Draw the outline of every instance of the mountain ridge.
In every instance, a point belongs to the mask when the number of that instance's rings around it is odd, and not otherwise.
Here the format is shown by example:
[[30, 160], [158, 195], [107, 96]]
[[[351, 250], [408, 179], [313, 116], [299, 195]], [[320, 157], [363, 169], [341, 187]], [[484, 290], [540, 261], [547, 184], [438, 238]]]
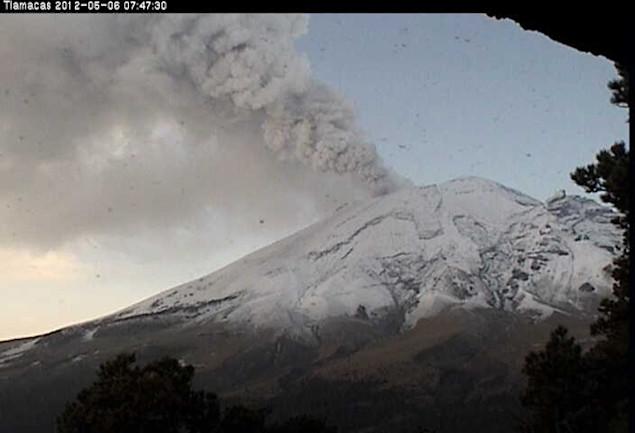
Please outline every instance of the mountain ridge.
[[[108, 316], [30, 338], [0, 342], [0, 423], [11, 431], [54, 432], [54, 420], [68, 400], [92, 380], [98, 364], [123, 351], [134, 351], [142, 363], [168, 354], [196, 367], [199, 385], [217, 392], [225, 398], [253, 399], [259, 404], [274, 405], [279, 419], [308, 412], [336, 420], [344, 432], [410, 431], [406, 425], [426, 414], [439, 431], [462, 431], [479, 423], [472, 431], [506, 432], [514, 422], [500, 417], [520, 409], [515, 402], [524, 354], [545, 343], [552, 325], [565, 323], [582, 342], [589, 342], [588, 329], [598, 301], [610, 292], [610, 262], [617, 253], [622, 236], [611, 222], [616, 213], [590, 200], [559, 194], [544, 203], [494, 182], [477, 178], [461, 178], [444, 184], [403, 189], [389, 195], [344, 206], [325, 219], [206, 276], [177, 286]], [[454, 417], [454, 405], [469, 398], [473, 407], [461, 420]], [[396, 414], [394, 418], [377, 417], [382, 411]]]
[[[612, 211], [590, 200], [564, 195], [544, 203], [495, 182], [475, 177], [463, 177], [442, 184], [408, 188], [364, 202], [345, 205], [329, 217], [249, 255], [211, 274], [167, 290], [100, 320], [105, 321], [149, 314], [175, 314], [196, 322], [210, 320], [260, 328], [271, 327], [291, 331], [300, 327], [309, 333], [321, 320], [340, 315], [378, 317], [391, 309], [404, 310], [404, 329], [414, 326], [418, 319], [436, 314], [455, 303], [467, 307], [501, 308], [531, 313], [538, 318], [560, 311], [587, 314], [590, 298], [609, 295], [610, 289], [608, 268], [619, 243], [619, 233], [611, 223]], [[598, 262], [606, 272], [597, 272]]]
[[[200, 310], [205, 307], [234, 304], [244, 299], [244, 290], [221, 290], [217, 296], [205, 291], [202, 301], [190, 302], [195, 293], [190, 291], [176, 303], [170, 304], [168, 299], [178, 297], [179, 292], [198, 284], [199, 293], [203, 282], [207, 288], [225, 279], [238, 267], [242, 270], [280, 256], [281, 250], [288, 250], [290, 243], [303, 244], [316, 233], [327, 231], [327, 245], [320, 245], [300, 255], [309, 262], [317, 262], [342, 250], [339, 260], [346, 260], [354, 251], [350, 244], [366, 230], [372, 230], [390, 218], [396, 222], [411, 221], [420, 240], [433, 241], [444, 231], [463, 233], [473, 242], [460, 245], [473, 253], [475, 246], [486, 249], [500, 239], [500, 221], [513, 220], [509, 227], [516, 231], [528, 229], [523, 217], [529, 215], [543, 223], [538, 233], [545, 236], [554, 231], [547, 220], [551, 214], [556, 217], [565, 230], [575, 234], [574, 242], [588, 242], [604, 250], [607, 254], [590, 254], [590, 262], [601, 259], [606, 274], [578, 284], [588, 291], [599, 291], [600, 296], [609, 295], [610, 281], [607, 277], [612, 255], [619, 251], [619, 233], [610, 222], [616, 214], [612, 210], [587, 198], [568, 196], [562, 190], [543, 203], [518, 191], [487, 179], [467, 175], [441, 184], [404, 188], [386, 196], [377, 197], [365, 202], [347, 203], [341, 206], [327, 218], [250, 254], [210, 274], [172, 288], [111, 314], [71, 326], [88, 326], [145, 314], [166, 314]], [[449, 254], [445, 251], [436, 251], [437, 255], [427, 260], [430, 265], [423, 274], [437, 281], [448, 276], [447, 269], [441, 270], [435, 268], [434, 261], [443, 260], [446, 266], [453, 269], [449, 278], [465, 279], [465, 259], [473, 272], [478, 253], [470, 255], [457, 254], [456, 249]], [[452, 297], [445, 291], [428, 287], [427, 292], [418, 299], [423, 311], [408, 322], [409, 328], [420, 318], [436, 314], [457, 301], [456, 292]], [[391, 254], [377, 255], [376, 260], [395, 260], [391, 265], [374, 273], [392, 274], [396, 284], [412, 284], [412, 276], [404, 279], [398, 272], [409, 271], [411, 266], [401, 266], [413, 254], [400, 251]], [[335, 312], [355, 316], [360, 305], [367, 315], [375, 308], [387, 307], [387, 302], [366, 306], [362, 301], [353, 309], [340, 309]], [[351, 230], [351, 220], [378, 207], [379, 211]], [[472, 302], [483, 307], [500, 306], [506, 301], [477, 298]], [[491, 269], [484, 269], [482, 264], [476, 267], [488, 284], [500, 285], [500, 281], [484, 276]], [[558, 255], [570, 252], [559, 247], [559, 241], [543, 250]], [[493, 194], [496, 199], [493, 213], [483, 206], [482, 201]], [[527, 272], [517, 269], [511, 273], [512, 279], [523, 281]], [[533, 292], [523, 300], [529, 309], [530, 303], [539, 309], [544, 309], [544, 305], [534, 305]], [[265, 278], [285, 270], [278, 266], [265, 272]], [[28, 341], [48, 334], [5, 341]], [[440, 212], [445, 220], [430, 218], [435, 212]], [[540, 267], [540, 260], [536, 260], [533, 267]], [[455, 224], [453, 229], [448, 223], [450, 219]], [[402, 304], [392, 297], [398, 307]], [[321, 315], [313, 314], [319, 322]], [[421, 211], [418, 217], [413, 209]], [[451, 210], [441, 210], [442, 205]], [[445, 238], [444, 242], [457, 240]]]

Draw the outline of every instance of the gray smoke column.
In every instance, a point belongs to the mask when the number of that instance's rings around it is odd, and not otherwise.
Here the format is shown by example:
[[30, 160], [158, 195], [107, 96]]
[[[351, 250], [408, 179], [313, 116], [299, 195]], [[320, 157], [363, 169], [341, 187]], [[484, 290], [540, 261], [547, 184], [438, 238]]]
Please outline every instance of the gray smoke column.
[[73, 321], [104, 313], [165, 288], [197, 278], [320, 220], [347, 203], [395, 188], [373, 149], [356, 129], [353, 110], [340, 96], [312, 78], [308, 59], [293, 46], [309, 27], [306, 15], [196, 15], [0, 14], [0, 262], [0, 290], [7, 301], [0, 314], [19, 324], [22, 316], [51, 318], [50, 327], [64, 325], [56, 321], [74, 308]]
[[359, 178], [368, 185], [373, 195], [383, 194], [397, 188], [400, 181], [385, 169], [373, 145], [365, 141], [355, 126], [354, 109], [330, 88], [312, 79], [308, 59], [294, 48], [294, 41], [308, 31], [308, 17], [303, 15], [275, 15], [247, 14], [238, 15], [168, 16], [147, 22], [156, 67], [176, 78], [184, 78], [192, 82], [201, 93], [212, 99], [213, 103], [238, 116], [247, 112], [259, 113], [266, 145], [283, 159], [294, 159], [313, 169], [341, 174], [350, 173]]
[[312, 77], [308, 58], [295, 48], [296, 40], [308, 31], [308, 17], [303, 15], [227, 14], [215, 15], [0, 15], [0, 154], [0, 245], [25, 245], [48, 249], [90, 240], [98, 244], [105, 238], [135, 239], [147, 232], [147, 239], [163, 240], [171, 232], [178, 241], [184, 232], [203, 234], [215, 245], [232, 240], [223, 224], [240, 234], [258, 233], [270, 240], [299, 229], [323, 217], [343, 203], [390, 191], [402, 182], [384, 167], [374, 148], [356, 127], [354, 109], [335, 92]]

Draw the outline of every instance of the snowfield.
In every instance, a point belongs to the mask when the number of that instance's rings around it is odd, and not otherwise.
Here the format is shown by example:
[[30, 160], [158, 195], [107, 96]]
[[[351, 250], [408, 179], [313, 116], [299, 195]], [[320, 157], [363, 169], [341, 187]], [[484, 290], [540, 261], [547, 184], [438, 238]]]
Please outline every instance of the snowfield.
[[433, 316], [449, 308], [493, 308], [510, 310], [542, 320], [557, 310], [571, 314], [589, 314], [589, 300], [609, 296], [611, 287], [610, 266], [619, 249], [622, 234], [610, 223], [614, 211], [591, 200], [559, 193], [544, 203], [489, 180], [467, 177], [436, 185], [404, 189], [366, 202], [346, 205], [328, 218], [293, 235], [247, 256], [212, 274], [161, 293], [101, 321], [117, 320], [151, 314], [174, 315], [189, 319], [189, 323], [212, 321], [257, 328], [272, 328], [292, 333], [310, 332], [325, 319], [345, 315], [367, 320], [379, 320], [387, 314], [402, 314], [404, 330], [411, 327], [421, 318]]

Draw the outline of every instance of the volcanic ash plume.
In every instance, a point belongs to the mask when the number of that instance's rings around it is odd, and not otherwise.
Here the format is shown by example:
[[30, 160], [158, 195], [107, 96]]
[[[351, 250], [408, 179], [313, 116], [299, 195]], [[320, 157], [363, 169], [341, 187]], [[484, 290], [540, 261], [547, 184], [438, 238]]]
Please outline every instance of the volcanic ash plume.
[[118, 234], [125, 239], [142, 231], [165, 234], [167, 230], [199, 231], [211, 237], [207, 220], [219, 227], [224, 220], [242, 234], [250, 231], [251, 215], [258, 212], [271, 236], [306, 226], [346, 202], [394, 190], [400, 181], [384, 167], [375, 150], [355, 127], [354, 109], [335, 92], [312, 78], [308, 58], [294, 47], [296, 39], [308, 32], [308, 17], [301, 15], [244, 14], [199, 15], [16, 15], [0, 17], [0, 201], [0, 246], [3, 241], [52, 248], [74, 240]]
[[397, 188], [398, 180], [384, 168], [373, 146], [364, 140], [362, 134], [355, 127], [355, 117], [352, 107], [332, 90], [312, 79], [308, 59], [294, 48], [294, 40], [308, 31], [308, 17], [301, 15], [246, 15], [166, 16], [151, 24], [153, 51], [158, 55], [157, 66], [175, 77], [184, 77], [191, 81], [201, 93], [209, 97], [220, 107], [230, 105], [236, 115], [247, 112], [259, 112], [261, 119], [265, 143], [283, 159], [294, 159], [313, 169], [341, 174], [350, 173], [364, 181], [374, 195], [386, 193]]

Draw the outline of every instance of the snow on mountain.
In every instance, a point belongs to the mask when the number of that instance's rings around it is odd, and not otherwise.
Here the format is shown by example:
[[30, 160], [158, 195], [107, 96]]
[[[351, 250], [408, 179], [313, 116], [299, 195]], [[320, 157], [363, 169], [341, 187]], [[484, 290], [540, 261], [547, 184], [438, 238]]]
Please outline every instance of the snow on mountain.
[[33, 348], [38, 342], [41, 338], [34, 338], [30, 339], [22, 339], [13, 344], [12, 347], [0, 352], [0, 367], [16, 358], [18, 358], [25, 352]]
[[590, 200], [558, 194], [544, 204], [521, 193], [485, 179], [468, 177], [437, 185], [404, 189], [366, 202], [346, 205], [328, 218], [270, 246], [251, 254], [212, 274], [169, 290], [103, 319], [99, 323], [153, 314], [170, 315], [188, 320], [188, 325], [208, 321], [260, 328], [273, 328], [293, 333], [313, 333], [323, 320], [344, 315], [366, 320], [379, 320], [396, 312], [404, 329], [412, 326], [421, 318], [435, 315], [450, 307], [476, 308], [480, 307], [510, 310], [541, 319], [558, 310], [574, 314], [587, 312], [589, 301], [610, 294], [610, 263], [619, 249], [620, 233], [611, 223], [613, 211]]
[[[610, 263], [619, 252], [621, 234], [611, 222], [616, 213], [590, 200], [558, 193], [545, 204], [489, 180], [463, 177], [444, 184], [405, 189], [365, 202], [346, 205], [324, 220], [209, 275], [164, 292], [110, 316], [68, 327], [37, 337], [0, 342], [0, 424], [8, 431], [49, 432], [67, 401], [92, 381], [98, 365], [123, 351], [138, 353], [140, 361], [169, 355], [195, 366], [203, 387], [230, 395], [262, 399], [263, 405], [308, 407], [308, 403], [335, 408], [367, 404], [368, 413], [385, 413], [386, 390], [391, 391], [390, 401], [411, 401], [414, 420], [423, 413], [438, 414], [441, 407], [454, 414], [457, 401], [470, 401], [470, 408], [479, 413], [515, 399], [523, 354], [543, 345], [556, 323], [564, 323], [581, 342], [588, 341], [588, 327], [599, 298], [610, 294]], [[316, 394], [325, 383], [337, 392]], [[500, 423], [500, 410], [491, 418]], [[339, 394], [348, 388], [352, 394]]]

